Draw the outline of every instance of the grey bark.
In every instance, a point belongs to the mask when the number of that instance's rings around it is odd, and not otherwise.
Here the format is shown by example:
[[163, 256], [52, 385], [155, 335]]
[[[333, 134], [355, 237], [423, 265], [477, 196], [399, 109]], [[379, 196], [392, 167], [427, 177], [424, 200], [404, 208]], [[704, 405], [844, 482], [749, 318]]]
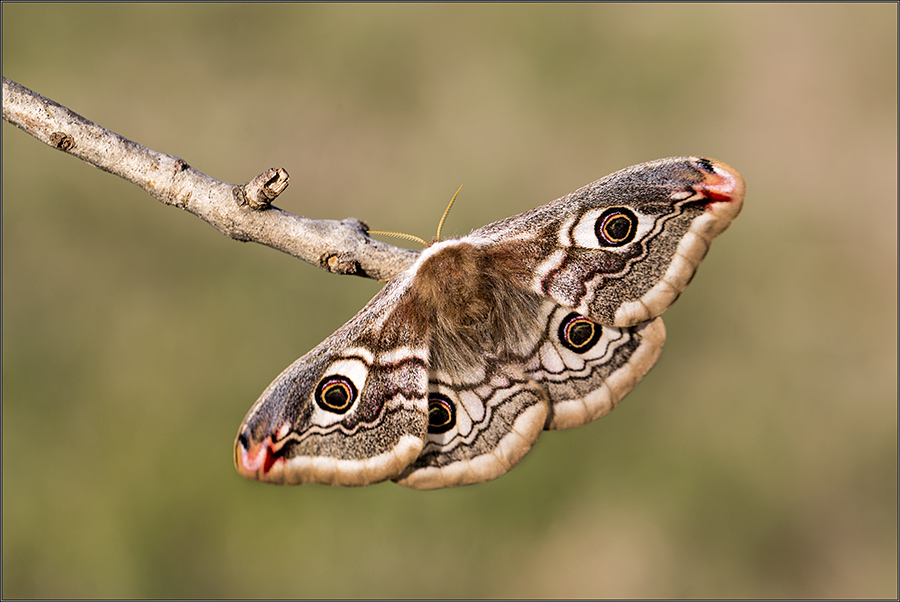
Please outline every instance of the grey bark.
[[272, 202], [289, 184], [289, 175], [285, 169], [267, 169], [248, 183], [240, 185], [219, 181], [193, 168], [180, 158], [150, 149], [97, 125], [63, 106], [4, 77], [2, 85], [2, 118], [25, 131], [44, 143], [135, 184], [163, 203], [179, 207], [199, 217], [233, 240], [257, 242], [287, 253], [333, 273], [351, 274], [385, 280], [410, 266], [419, 253], [374, 240], [368, 236], [368, 225], [354, 218], [339, 220], [317, 220], [295, 215], [272, 206]]

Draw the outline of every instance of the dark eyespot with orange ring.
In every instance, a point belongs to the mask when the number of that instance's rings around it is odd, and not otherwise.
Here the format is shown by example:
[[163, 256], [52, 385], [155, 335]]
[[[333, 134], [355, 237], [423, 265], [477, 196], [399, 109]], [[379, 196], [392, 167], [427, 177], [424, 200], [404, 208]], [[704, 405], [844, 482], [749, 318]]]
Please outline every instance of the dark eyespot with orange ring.
[[558, 332], [559, 339], [563, 346], [576, 353], [584, 353], [594, 347], [599, 340], [602, 334], [602, 327], [581, 315], [573, 312], [567, 315], [560, 324]]
[[353, 404], [358, 394], [355, 386], [350, 379], [340, 375], [332, 375], [322, 379], [316, 389], [314, 396], [316, 403], [324, 410], [331, 412], [343, 414], [347, 412]]
[[428, 432], [434, 434], [440, 434], [448, 431], [454, 427], [456, 423], [456, 409], [454, 404], [446, 396], [436, 393], [430, 393], [428, 403]]
[[630, 242], [634, 239], [637, 229], [638, 221], [634, 213], [625, 208], [610, 208], [603, 212], [595, 223], [595, 233], [601, 246], [622, 246]]

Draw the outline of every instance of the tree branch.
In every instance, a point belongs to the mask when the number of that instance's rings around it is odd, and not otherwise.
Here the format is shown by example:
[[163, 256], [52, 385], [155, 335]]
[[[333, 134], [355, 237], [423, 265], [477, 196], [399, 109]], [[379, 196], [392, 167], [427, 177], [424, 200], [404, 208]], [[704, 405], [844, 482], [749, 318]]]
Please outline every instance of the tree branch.
[[390, 278], [411, 265], [419, 253], [373, 240], [367, 235], [368, 225], [354, 218], [342, 220], [316, 220], [292, 214], [274, 207], [270, 203], [288, 186], [289, 176], [285, 169], [268, 169], [243, 186], [221, 182], [191, 167], [182, 159], [146, 148], [90, 121], [63, 106], [3, 77], [2, 108], [3, 119], [25, 131], [44, 143], [135, 184], [163, 203], [179, 207], [199, 217], [230, 238], [263, 244], [297, 257], [330, 272], [382, 279]]

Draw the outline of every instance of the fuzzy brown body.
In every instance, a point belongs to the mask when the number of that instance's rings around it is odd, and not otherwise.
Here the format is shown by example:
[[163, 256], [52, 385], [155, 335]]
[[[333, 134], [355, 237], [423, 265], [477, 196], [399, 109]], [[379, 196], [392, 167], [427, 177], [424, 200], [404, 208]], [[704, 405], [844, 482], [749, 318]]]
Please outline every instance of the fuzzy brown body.
[[483, 357], [506, 358], [516, 349], [523, 333], [533, 329], [541, 303], [541, 297], [528, 290], [526, 276], [531, 273], [528, 257], [501, 247], [479, 247], [467, 242], [450, 240], [440, 244], [440, 248], [426, 257], [419, 267], [406, 299], [402, 301], [389, 322], [413, 320], [420, 321], [421, 332], [428, 332], [430, 366], [450, 372], [464, 372], [481, 362]]

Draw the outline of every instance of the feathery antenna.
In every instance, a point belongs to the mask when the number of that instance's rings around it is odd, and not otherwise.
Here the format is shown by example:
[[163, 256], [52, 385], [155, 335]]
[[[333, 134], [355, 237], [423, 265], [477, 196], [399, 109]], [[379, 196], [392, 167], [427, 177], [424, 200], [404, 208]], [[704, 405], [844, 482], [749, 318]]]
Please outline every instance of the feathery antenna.
[[462, 185], [461, 185], [454, 194], [444, 212], [439, 222], [435, 238], [439, 241], [442, 228], [445, 221], [450, 210], [453, 205], [458, 194], [461, 189]]
[[368, 230], [366, 234], [373, 235], [380, 235], [391, 236], [395, 237], [409, 240], [417, 242], [424, 246], [428, 246], [427, 241], [417, 236], [409, 234], [391, 231]]
[[[417, 236], [400, 232], [386, 231], [370, 230], [366, 233], [370, 235], [374, 234], [390, 236], [409, 240], [420, 243], [426, 248], [430, 243]], [[461, 185], [454, 194], [444, 212], [439, 222], [435, 238], [433, 242], [440, 241], [441, 231], [451, 207], [452, 207], [463, 185]]]

